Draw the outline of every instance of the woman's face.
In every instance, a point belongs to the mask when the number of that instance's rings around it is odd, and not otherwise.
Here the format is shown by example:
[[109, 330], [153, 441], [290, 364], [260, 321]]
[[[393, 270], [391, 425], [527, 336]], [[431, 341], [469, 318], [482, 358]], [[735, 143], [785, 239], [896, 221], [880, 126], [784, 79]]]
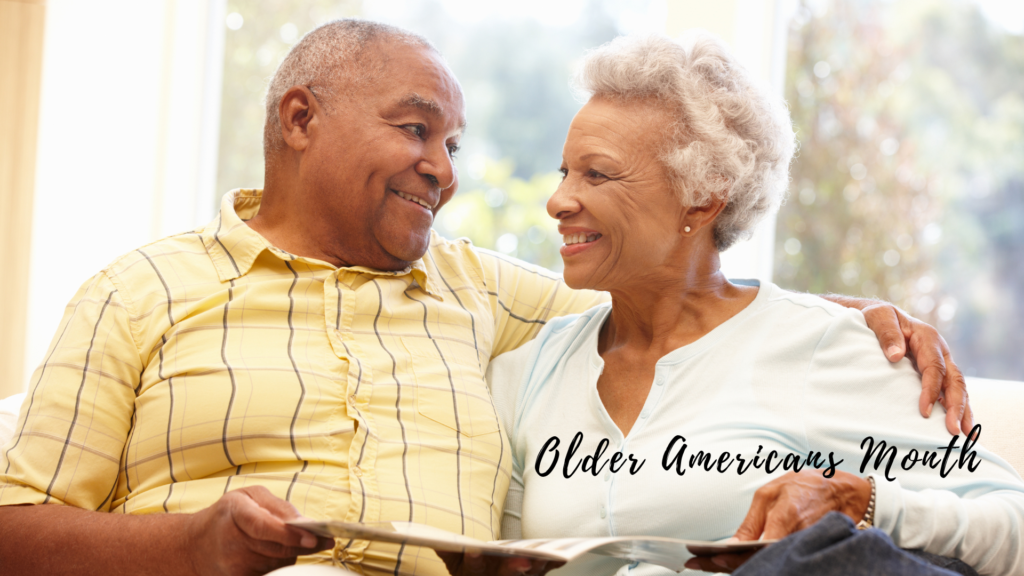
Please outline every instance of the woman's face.
[[570, 287], [578, 289], [618, 290], [634, 285], [648, 285], [669, 267], [679, 266], [684, 257], [682, 229], [686, 210], [671, 190], [667, 172], [658, 155], [672, 119], [649, 101], [620, 102], [602, 98], [592, 98], [577, 114], [571, 124], [563, 150], [563, 180], [547, 204], [548, 214], [558, 220], [565, 244], [560, 250], [564, 263], [564, 279]]

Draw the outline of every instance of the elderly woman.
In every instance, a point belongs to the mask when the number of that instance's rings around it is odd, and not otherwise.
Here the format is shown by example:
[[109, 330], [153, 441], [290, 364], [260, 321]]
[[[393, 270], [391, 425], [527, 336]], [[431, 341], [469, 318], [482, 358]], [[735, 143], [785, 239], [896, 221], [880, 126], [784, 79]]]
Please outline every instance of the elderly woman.
[[[609, 291], [612, 303], [549, 322], [533, 342], [493, 361], [490, 368], [491, 389], [513, 446], [514, 474], [503, 523], [503, 538], [633, 535], [656, 535], [701, 540], [779, 538], [810, 525], [832, 509], [882, 529], [899, 546], [960, 558], [984, 574], [1024, 574], [1024, 483], [1008, 464], [975, 444], [976, 457], [965, 464], [958, 445], [941, 469], [913, 461], [931, 451], [941, 460], [950, 441], [939, 414], [923, 420], [913, 412], [920, 382], [909, 361], [891, 364], [875, 352], [876, 342], [860, 314], [810, 295], [787, 292], [769, 283], [732, 283], [721, 273], [719, 255], [781, 203], [795, 141], [785, 107], [756, 87], [735, 60], [712, 38], [697, 35], [685, 46], [662, 37], [623, 37], [594, 51], [584, 61], [577, 85], [591, 96], [571, 124], [563, 152], [562, 183], [548, 203], [549, 214], [560, 222], [565, 281], [573, 288]], [[887, 470], [885, 457], [862, 470], [867, 435], [897, 448], [894, 463]], [[664, 569], [643, 565], [622, 568], [631, 573], [654, 574]], [[596, 461], [598, 471], [579, 464], [587, 454]]]

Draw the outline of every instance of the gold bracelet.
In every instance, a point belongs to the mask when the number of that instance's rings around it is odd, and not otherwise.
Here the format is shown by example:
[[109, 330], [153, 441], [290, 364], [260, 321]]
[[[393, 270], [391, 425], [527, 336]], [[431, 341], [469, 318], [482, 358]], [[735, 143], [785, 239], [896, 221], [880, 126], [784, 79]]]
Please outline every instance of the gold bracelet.
[[873, 476], [867, 476], [871, 486], [871, 492], [869, 502], [866, 510], [861, 520], [857, 523], [856, 528], [859, 530], [863, 530], [873, 526], [876, 498], [876, 484]]

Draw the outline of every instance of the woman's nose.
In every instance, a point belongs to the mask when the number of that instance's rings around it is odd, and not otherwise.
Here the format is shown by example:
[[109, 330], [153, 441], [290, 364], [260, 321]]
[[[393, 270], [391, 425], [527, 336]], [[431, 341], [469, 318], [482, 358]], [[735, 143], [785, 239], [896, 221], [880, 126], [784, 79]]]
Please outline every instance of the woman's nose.
[[560, 184], [548, 201], [546, 206], [548, 214], [555, 219], [560, 220], [579, 212], [582, 207], [577, 198], [567, 177]]

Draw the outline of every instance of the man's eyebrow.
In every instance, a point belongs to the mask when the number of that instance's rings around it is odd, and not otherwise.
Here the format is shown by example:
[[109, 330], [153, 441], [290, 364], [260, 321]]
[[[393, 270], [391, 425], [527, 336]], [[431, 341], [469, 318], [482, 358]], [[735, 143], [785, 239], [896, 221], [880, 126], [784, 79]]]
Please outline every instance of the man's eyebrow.
[[406, 96], [400, 101], [400, 105], [404, 107], [415, 107], [437, 116], [443, 117], [445, 115], [443, 109], [436, 101], [421, 97], [420, 95], [414, 93]]
[[[442, 106], [435, 101], [421, 96], [415, 93], [411, 93], [403, 98], [399, 103], [399, 107], [413, 107], [424, 111], [440, 118], [445, 117], [445, 112]], [[467, 124], [465, 118], [462, 117], [459, 128], [464, 130]]]

